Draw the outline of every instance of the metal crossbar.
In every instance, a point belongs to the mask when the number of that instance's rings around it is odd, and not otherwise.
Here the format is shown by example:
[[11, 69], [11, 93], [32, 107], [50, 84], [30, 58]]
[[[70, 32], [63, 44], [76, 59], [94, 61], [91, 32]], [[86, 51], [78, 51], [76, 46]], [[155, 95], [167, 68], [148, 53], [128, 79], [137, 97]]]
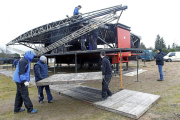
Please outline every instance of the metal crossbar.
[[109, 14], [102, 18], [98, 20], [96, 20], [93, 22], [74, 32], [67, 36], [53, 43], [42, 50], [41, 49], [40, 54], [42, 54], [46, 53], [63, 45], [66, 43], [67, 43], [87, 33], [93, 30], [98, 28], [99, 27], [112, 21], [118, 18], [119, 17], [116, 17], [114, 13], [110, 13], [112, 14]]

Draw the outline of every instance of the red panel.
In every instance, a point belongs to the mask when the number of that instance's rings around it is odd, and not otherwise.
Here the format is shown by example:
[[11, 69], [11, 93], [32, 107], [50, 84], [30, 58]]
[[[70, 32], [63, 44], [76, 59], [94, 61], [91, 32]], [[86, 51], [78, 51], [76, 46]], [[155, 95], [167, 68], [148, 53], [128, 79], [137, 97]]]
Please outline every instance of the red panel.
[[117, 27], [117, 32], [118, 44], [118, 48], [130, 48], [131, 47], [130, 44], [130, 31], [124, 29], [119, 27]]
[[[117, 26], [117, 32], [118, 44], [118, 48], [131, 48], [130, 39], [130, 31]], [[124, 57], [132, 55], [131, 54], [131, 52], [122, 52], [122, 56]]]

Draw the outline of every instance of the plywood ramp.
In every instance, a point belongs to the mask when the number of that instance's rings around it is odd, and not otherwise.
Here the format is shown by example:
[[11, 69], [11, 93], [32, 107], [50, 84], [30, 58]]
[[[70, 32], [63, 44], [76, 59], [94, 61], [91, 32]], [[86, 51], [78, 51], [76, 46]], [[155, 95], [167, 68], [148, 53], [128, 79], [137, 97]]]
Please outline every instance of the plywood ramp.
[[102, 81], [102, 72], [90, 72], [86, 73], [77, 73], [61, 74], [56, 74], [42, 80], [36, 83], [37, 86], [48, 85], [66, 84], [73, 83], [79, 83], [91, 81]]

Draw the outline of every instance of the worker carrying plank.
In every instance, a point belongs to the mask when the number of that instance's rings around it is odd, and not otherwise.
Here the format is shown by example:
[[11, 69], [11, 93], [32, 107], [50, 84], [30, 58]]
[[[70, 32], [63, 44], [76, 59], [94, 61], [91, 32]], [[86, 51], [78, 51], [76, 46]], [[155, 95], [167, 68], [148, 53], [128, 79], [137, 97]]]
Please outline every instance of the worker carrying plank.
[[107, 99], [107, 97], [112, 96], [112, 94], [108, 87], [109, 84], [111, 80], [112, 69], [110, 63], [109, 59], [106, 55], [104, 51], [103, 50], [100, 54], [100, 56], [102, 59], [102, 77], [103, 81], [102, 82], [102, 99], [101, 97], [100, 101], [103, 101]]
[[13, 77], [13, 81], [16, 83], [17, 89], [14, 108], [14, 113], [16, 113], [21, 112], [26, 110], [23, 108], [21, 108], [23, 103], [24, 102], [26, 109], [27, 107], [27, 112], [30, 113], [36, 113], [37, 111], [37, 109], [33, 109], [33, 105], [29, 97], [28, 86], [29, 86], [30, 76], [30, 64], [35, 55], [32, 51], [27, 51], [24, 56], [18, 63], [15, 71]]
[[[48, 71], [48, 67], [46, 63], [47, 59], [45, 56], [41, 56], [40, 59], [34, 66], [35, 82], [39, 81], [48, 77], [49, 77]], [[43, 98], [44, 100], [43, 89], [45, 88], [47, 95], [48, 103], [53, 103], [54, 101], [49, 88], [49, 85], [45, 85], [47, 86], [37, 86], [38, 90], [39, 103], [44, 103]]]

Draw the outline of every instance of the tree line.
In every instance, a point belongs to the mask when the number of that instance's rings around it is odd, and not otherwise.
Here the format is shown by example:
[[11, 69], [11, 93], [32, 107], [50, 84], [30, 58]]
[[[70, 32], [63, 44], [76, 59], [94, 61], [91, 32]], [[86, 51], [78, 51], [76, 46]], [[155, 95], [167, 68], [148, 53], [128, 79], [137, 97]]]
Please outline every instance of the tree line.
[[7, 49], [0, 48], [0, 58], [6, 58], [15, 57], [19, 57], [21, 56], [17, 53], [11, 53], [11, 51]]
[[174, 43], [173, 42], [171, 47], [169, 44], [167, 48], [166, 45], [164, 38], [163, 40], [163, 37], [159, 37], [161, 36], [159, 35], [158, 34], [155, 40], [155, 44], [154, 48], [152, 47], [146, 48], [145, 44], [142, 42], [141, 41], [140, 48], [143, 49], [148, 50], [152, 50], [154, 52], [158, 50], [159, 49], [163, 49], [161, 50], [165, 53], [176, 51], [180, 51], [180, 46], [177, 45], [179, 44]]

